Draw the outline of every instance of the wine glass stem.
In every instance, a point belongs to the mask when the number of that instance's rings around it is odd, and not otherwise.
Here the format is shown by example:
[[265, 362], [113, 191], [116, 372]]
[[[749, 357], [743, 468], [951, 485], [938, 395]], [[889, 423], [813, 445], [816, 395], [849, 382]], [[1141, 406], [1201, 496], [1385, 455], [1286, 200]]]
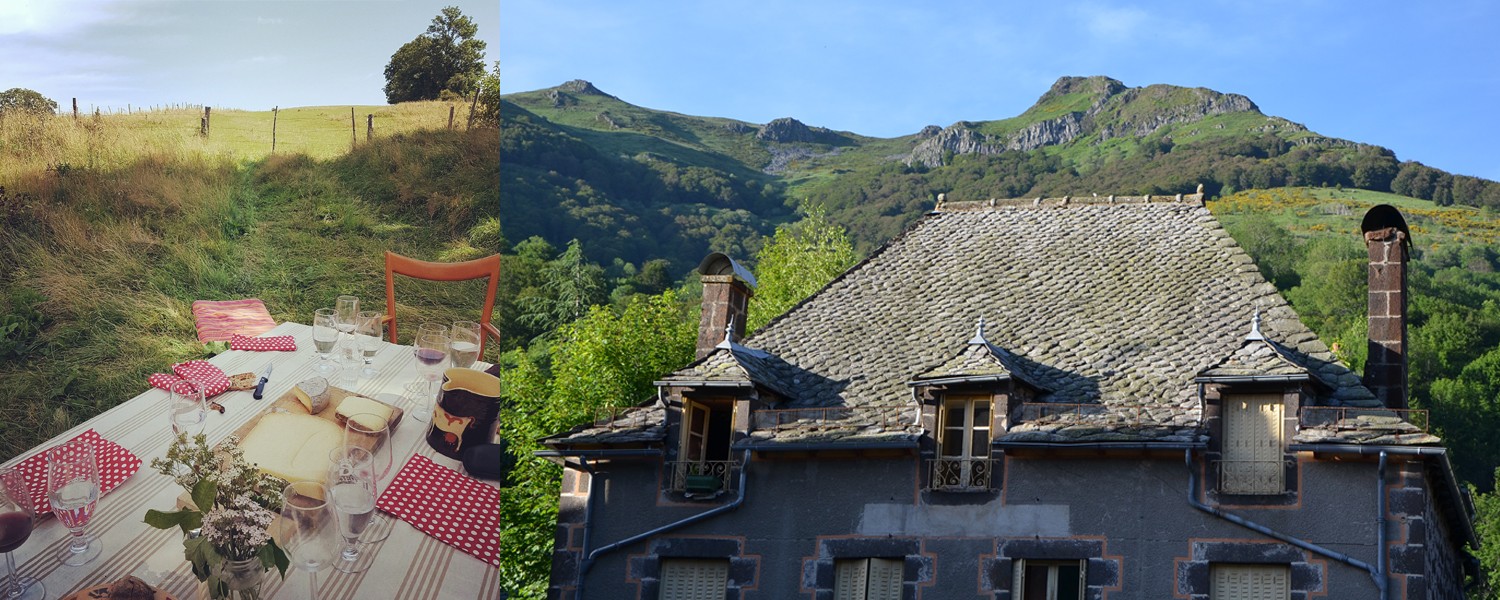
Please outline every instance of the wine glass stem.
[[7, 572], [9, 576], [6, 597], [17, 597], [21, 595], [22, 591], [20, 587], [19, 578], [12, 554], [8, 551], [5, 555], [7, 568]]
[[315, 570], [309, 572], [309, 599], [316, 600], [317, 596], [317, 571]]

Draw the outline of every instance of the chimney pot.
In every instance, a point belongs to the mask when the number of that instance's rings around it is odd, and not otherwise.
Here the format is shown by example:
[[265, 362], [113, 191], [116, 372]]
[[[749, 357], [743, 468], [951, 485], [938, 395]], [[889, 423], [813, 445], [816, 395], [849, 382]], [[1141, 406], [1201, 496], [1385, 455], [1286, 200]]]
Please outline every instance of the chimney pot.
[[[721, 253], [712, 253], [701, 262], [698, 269], [703, 287], [700, 322], [695, 355], [698, 360], [710, 355], [726, 339], [740, 340], [744, 337], [749, 298], [753, 295], [756, 282], [752, 274], [740, 264]], [[732, 334], [732, 338], [725, 337]]]

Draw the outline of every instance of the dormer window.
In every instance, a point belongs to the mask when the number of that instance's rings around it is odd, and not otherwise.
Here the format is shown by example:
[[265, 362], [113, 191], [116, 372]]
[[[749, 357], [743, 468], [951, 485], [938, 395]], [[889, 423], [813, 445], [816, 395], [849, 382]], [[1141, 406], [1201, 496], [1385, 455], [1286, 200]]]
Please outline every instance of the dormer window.
[[733, 437], [733, 416], [735, 403], [732, 398], [691, 399], [685, 397], [682, 401], [682, 418], [678, 460], [670, 463], [671, 475], [668, 491], [680, 492], [690, 497], [713, 497], [730, 490], [731, 482], [729, 476], [736, 466], [730, 458], [730, 448]]
[[950, 491], [977, 491], [991, 489], [991, 395], [961, 395], [943, 397], [939, 419], [938, 443], [939, 457], [933, 464], [932, 489]]

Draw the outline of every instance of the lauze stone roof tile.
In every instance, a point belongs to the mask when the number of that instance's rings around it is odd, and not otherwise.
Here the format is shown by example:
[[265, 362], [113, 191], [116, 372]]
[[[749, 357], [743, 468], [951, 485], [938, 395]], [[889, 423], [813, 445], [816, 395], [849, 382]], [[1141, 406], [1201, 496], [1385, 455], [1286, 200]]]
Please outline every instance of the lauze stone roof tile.
[[[861, 263], [733, 349], [723, 348], [658, 383], [717, 381], [764, 385], [787, 399], [777, 409], [842, 408], [752, 431], [755, 444], [915, 439], [921, 432], [909, 382], [951, 375], [1012, 375], [1043, 391], [1035, 405], [1059, 404], [1059, 411], [1036, 410], [999, 439], [1033, 441], [1202, 440], [1196, 378], [1239, 375], [1305, 375], [1319, 384], [1319, 404], [1366, 407], [1379, 405], [1372, 395], [1308, 328], [1195, 195], [1186, 200], [1134, 198], [1055, 199], [944, 204]], [[599, 442], [602, 434], [622, 435], [621, 426], [585, 427], [550, 439], [557, 443]], [[641, 436], [662, 439], [661, 423], [635, 422]], [[1265, 341], [1245, 341], [1255, 314]], [[967, 344], [981, 318], [985, 345]], [[661, 408], [641, 409], [660, 418]], [[1085, 411], [1060, 405], [1090, 405]]]

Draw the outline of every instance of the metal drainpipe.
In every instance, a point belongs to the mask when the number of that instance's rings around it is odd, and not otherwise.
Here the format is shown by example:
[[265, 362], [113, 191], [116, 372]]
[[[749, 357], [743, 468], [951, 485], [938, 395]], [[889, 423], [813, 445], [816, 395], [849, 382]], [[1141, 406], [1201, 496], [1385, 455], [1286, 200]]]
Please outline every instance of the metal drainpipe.
[[[1192, 450], [1185, 451], [1185, 460], [1189, 475], [1188, 503], [1199, 510], [1235, 524], [1303, 549], [1344, 563], [1366, 571], [1375, 581], [1383, 599], [1387, 598], [1387, 588], [1383, 561], [1379, 568], [1349, 556], [1273, 530], [1265, 526], [1199, 502], [1196, 497], [1198, 493], [1198, 486], [1192, 458]], [[1381, 525], [1378, 529], [1381, 548], [1384, 542], [1383, 501], [1378, 501], [1381, 509]]]
[[[583, 531], [580, 549], [581, 556], [587, 553], [593, 525], [592, 520], [595, 499], [594, 480], [595, 472], [588, 462], [588, 457], [580, 456], [580, 468], [590, 475], [589, 493], [585, 503], [585, 510], [583, 518]], [[575, 583], [575, 592], [578, 598], [582, 598], [584, 584], [581, 571]]]
[[[585, 558], [581, 561], [575, 589], [577, 596], [576, 600], [586, 600], [583, 593], [585, 575], [599, 556], [625, 546], [711, 517], [738, 508], [745, 500], [748, 465], [751, 451], [743, 450], [737, 497], [728, 504], [646, 531], [604, 546], [586, 554]], [[591, 482], [590, 492], [592, 500], [593, 488]]]
[[1387, 504], [1386, 493], [1387, 461], [1388, 453], [1382, 450], [1379, 454], [1377, 472], [1378, 478], [1376, 522], [1377, 530], [1377, 568], [1376, 575], [1381, 600], [1389, 600], [1389, 582], [1385, 571], [1387, 567], [1387, 527], [1386, 516]]

